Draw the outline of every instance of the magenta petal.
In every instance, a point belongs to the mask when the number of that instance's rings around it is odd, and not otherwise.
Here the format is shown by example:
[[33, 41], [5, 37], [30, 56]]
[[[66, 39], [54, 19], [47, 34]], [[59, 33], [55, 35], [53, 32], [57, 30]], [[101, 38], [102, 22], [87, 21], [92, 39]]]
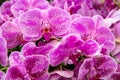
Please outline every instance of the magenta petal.
[[2, 37], [2, 29], [0, 27], [0, 37]]
[[40, 33], [38, 36], [34, 37], [29, 37], [25, 35], [23, 35], [23, 40], [28, 41], [34, 41], [39, 40], [42, 36]]
[[101, 21], [105, 19], [100, 15], [95, 15], [92, 17], [95, 21], [96, 25], [96, 27], [100, 26]]
[[118, 22], [120, 19], [120, 10], [113, 9], [110, 13], [109, 15], [108, 13], [108, 17], [112, 18], [114, 21], [114, 23]]
[[41, 11], [38, 9], [32, 9], [28, 11], [21, 15], [20, 18], [19, 26], [21, 31], [22, 31], [23, 35], [26, 35], [28, 37], [36, 37], [40, 35], [41, 33], [41, 26], [42, 22], [41, 17]]
[[20, 43], [20, 41], [21, 37], [19, 28], [13, 23], [9, 21], [6, 21], [5, 23], [0, 26], [3, 32], [2, 33], [4, 38], [6, 39], [7, 43], [7, 47], [9, 48], [13, 48], [19, 45]]
[[92, 31], [95, 29], [95, 21], [90, 17], [82, 17], [78, 19], [79, 21], [79, 23], [83, 24], [86, 28], [87, 26], [89, 30]]
[[84, 53], [82, 54], [85, 54], [87, 56], [94, 55], [98, 52], [96, 51], [99, 51], [99, 44], [94, 40], [88, 39], [90, 40], [85, 41], [85, 42], [82, 46], [80, 50]]
[[[56, 71], [52, 72], [49, 78], [49, 80], [55, 80], [53, 79], [58, 80], [67, 80], [72, 79], [73, 75], [73, 71], [65, 70], [61, 71]], [[74, 80], [74, 79], [73, 78], [73, 80]]]
[[48, 68], [49, 64], [47, 57], [42, 55], [35, 55], [31, 56], [27, 56], [24, 62], [24, 64], [28, 74], [35, 79], [40, 77], [44, 75], [46, 73], [47, 73]]
[[102, 47], [101, 53], [105, 55], [109, 55], [115, 48], [115, 42], [109, 40], [105, 42]]
[[50, 75], [49, 73], [46, 73], [44, 74], [38, 78], [34, 79], [37, 80], [49, 80], [48, 77], [49, 79]]
[[57, 74], [50, 74], [49, 80], [54, 80], [52, 79], [58, 80], [60, 76]]
[[120, 79], [120, 72], [116, 72], [112, 74], [108, 79], [109, 80], [116, 80]]
[[47, 55], [53, 47], [53, 45], [49, 43], [42, 46], [37, 47], [34, 42], [30, 42], [26, 43], [22, 48], [21, 51], [24, 56], [35, 55]]
[[[118, 63], [117, 65], [118, 65], [116, 72], [120, 72], [120, 64]], [[120, 62], [118, 61], [118, 62]], [[119, 55], [118, 55], [119, 56]], [[118, 58], [119, 58], [119, 57]]]
[[99, 44], [104, 44], [102, 43], [106, 42], [106, 40], [109, 40], [114, 41], [115, 39], [114, 35], [113, 34], [110, 30], [109, 28], [104, 27], [100, 27], [96, 29], [98, 30], [96, 32], [98, 36], [97, 37], [97, 42], [98, 40]]
[[68, 78], [69, 78], [73, 77], [73, 73], [74, 75], [73, 71], [68, 71], [70, 70], [66, 71], [55, 71], [52, 73], [56, 73], [63, 77]]
[[76, 18], [83, 17], [79, 14], [73, 14], [71, 15], [72, 21], [76, 19]]
[[34, 54], [35, 50], [34, 52], [34, 49], [36, 46], [34, 42], [30, 42], [26, 43], [22, 48], [21, 51], [24, 56], [31, 55], [29, 54]]
[[90, 70], [92, 65], [93, 65], [90, 61], [90, 59], [86, 59], [82, 64], [79, 69], [78, 80], [84, 80], [84, 79], [87, 75]]
[[18, 0], [20, 1], [16, 1], [11, 7], [11, 11], [14, 16], [15, 17], [16, 17], [20, 16], [23, 12], [27, 11], [29, 6], [28, 1], [29, 0]]
[[21, 65], [15, 65], [17, 66], [13, 66], [9, 67], [6, 73], [6, 77], [5, 80], [24, 80], [24, 76], [26, 73], [26, 72], [23, 66]]
[[55, 46], [50, 43], [49, 43], [47, 44], [46, 44], [42, 46], [43, 45], [40, 46], [35, 48], [36, 52], [37, 53], [41, 55], [45, 55], [49, 54], [49, 53], [53, 48]]
[[[33, 0], [32, 5], [34, 7], [41, 9], [46, 9], [50, 7], [49, 2], [45, 0]], [[42, 5], [41, 6], [41, 4], [42, 4]]]
[[91, 13], [91, 9], [90, 11], [88, 4], [87, 6], [85, 2], [84, 1], [81, 5], [81, 9], [80, 7], [79, 12], [82, 16], [91, 16], [92, 14]]
[[5, 21], [9, 20], [10, 17], [12, 17], [12, 14], [10, 9], [12, 4], [11, 3], [10, 1], [6, 1], [1, 5], [0, 9], [0, 12], [3, 17], [4, 22]]
[[5, 1], [1, 6], [0, 8], [2, 16], [3, 15], [11, 15], [11, 13], [10, 9], [11, 5], [10, 1]]
[[55, 7], [57, 8], [51, 8], [48, 12], [48, 16], [51, 27], [52, 30], [55, 35], [60, 35], [65, 34], [68, 30], [70, 26], [70, 16], [65, 10]]
[[75, 50], [79, 49], [77, 48], [83, 44], [83, 42], [80, 37], [80, 35], [76, 34], [68, 34], [70, 35], [66, 35], [58, 45], [50, 51], [49, 55], [50, 59], [50, 63], [52, 66], [56, 66], [65, 61], [68, 61], [65, 59], [68, 59], [71, 55], [71, 58], [75, 63], [76, 61], [75, 57], [76, 58], [75, 56], [73, 58], [72, 55], [76, 55], [77, 55], [77, 51]]
[[111, 53], [112, 57], [113, 56], [119, 53], [120, 51], [120, 44], [115, 44], [115, 48]]
[[58, 46], [56, 49], [52, 49], [49, 54], [50, 58], [50, 63], [52, 66], [56, 66], [63, 62], [69, 55], [70, 54], [68, 48], [64, 48], [67, 46], [62, 45]]
[[115, 60], [109, 56], [101, 56], [103, 55], [95, 57], [92, 59], [92, 62], [94, 62], [94, 67], [96, 68], [97, 72], [101, 77], [102, 78], [106, 78], [107, 77], [116, 71], [117, 67], [117, 62], [115, 62]]
[[89, 32], [88, 31], [88, 27], [83, 24], [78, 20], [80, 19], [77, 19], [73, 21], [71, 25], [71, 28], [72, 26], [71, 33], [74, 29], [74, 32], [77, 32], [81, 34]]
[[99, 80], [100, 79], [104, 79], [108, 78], [111, 74], [115, 72], [117, 68], [117, 64], [110, 56], [104, 55], [100, 55], [96, 56], [92, 57], [94, 58], [87, 59], [85, 60], [81, 66], [80, 65], [78, 79], [80, 80], [84, 80], [84, 78], [89, 79], [87, 80], [91, 79], [89, 80], [95, 80], [95, 79]]
[[118, 53], [114, 55], [114, 58], [118, 61], [116, 62], [120, 62], [120, 52], [118, 52]]
[[13, 5], [15, 3], [19, 0], [10, 0]]
[[7, 66], [8, 59], [7, 52], [7, 44], [6, 40], [2, 37], [0, 37], [0, 64], [3, 66]]
[[49, 42], [51, 35], [51, 33], [44, 33], [43, 36], [47, 42], [48, 40]]
[[85, 33], [83, 34], [88, 34], [94, 31], [95, 29], [95, 21], [90, 17], [82, 17], [75, 19], [72, 23], [72, 25], [71, 25], [73, 29], [75, 29], [78, 33], [82, 34]]
[[84, 61], [82, 61], [78, 62], [78, 63], [74, 69], [73, 72], [74, 70], [74, 77], [78, 78], [79, 69], [83, 62]]
[[116, 38], [120, 38], [120, 23], [116, 23], [118, 24], [115, 24], [113, 32]]
[[2, 71], [0, 71], [0, 80], [5, 80], [5, 73]]
[[[63, 45], [66, 46], [71, 49], [73, 49], [77, 47], [78, 46], [82, 45], [83, 41], [82, 42], [81, 38], [79, 34], [68, 34], [70, 35], [65, 35], [67, 36], [63, 37], [62, 42], [67, 44]], [[72, 42], [71, 43], [71, 41], [72, 41]]]
[[15, 51], [11, 53], [9, 57], [9, 62], [10, 66], [22, 64], [24, 59], [23, 55], [19, 52], [17, 51]]

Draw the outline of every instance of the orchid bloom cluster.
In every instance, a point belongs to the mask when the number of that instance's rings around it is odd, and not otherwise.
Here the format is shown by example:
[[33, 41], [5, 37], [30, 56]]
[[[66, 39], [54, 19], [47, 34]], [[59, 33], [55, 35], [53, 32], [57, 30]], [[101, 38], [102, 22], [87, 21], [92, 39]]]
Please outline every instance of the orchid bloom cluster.
[[120, 5], [120, 0], [47, 0], [8, 0], [4, 1], [0, 7], [0, 80], [119, 80], [120, 78], [120, 9], [119, 11]]

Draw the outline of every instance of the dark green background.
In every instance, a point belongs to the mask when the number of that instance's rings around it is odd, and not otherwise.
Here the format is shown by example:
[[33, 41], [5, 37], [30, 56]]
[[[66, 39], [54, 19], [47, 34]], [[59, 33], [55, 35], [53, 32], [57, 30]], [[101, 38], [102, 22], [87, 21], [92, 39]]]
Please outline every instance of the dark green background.
[[6, 0], [0, 0], [0, 6], [2, 3], [3, 2]]

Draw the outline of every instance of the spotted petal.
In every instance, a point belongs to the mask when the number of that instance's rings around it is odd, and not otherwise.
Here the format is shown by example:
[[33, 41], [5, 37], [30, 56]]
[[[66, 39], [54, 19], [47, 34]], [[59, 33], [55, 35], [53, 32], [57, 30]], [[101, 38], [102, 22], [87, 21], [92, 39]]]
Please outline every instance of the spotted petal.
[[62, 35], [63, 34], [69, 29], [70, 25], [70, 15], [64, 10], [59, 8], [53, 7], [55, 8], [51, 8], [48, 12], [49, 21], [53, 32], [55, 35]]

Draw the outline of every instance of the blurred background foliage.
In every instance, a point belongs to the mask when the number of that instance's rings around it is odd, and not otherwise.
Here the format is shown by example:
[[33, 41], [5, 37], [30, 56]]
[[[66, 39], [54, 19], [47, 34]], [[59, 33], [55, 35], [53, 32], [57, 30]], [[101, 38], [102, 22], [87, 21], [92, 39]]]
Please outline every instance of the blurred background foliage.
[[0, 0], [0, 5], [5, 1], [7, 0]]

